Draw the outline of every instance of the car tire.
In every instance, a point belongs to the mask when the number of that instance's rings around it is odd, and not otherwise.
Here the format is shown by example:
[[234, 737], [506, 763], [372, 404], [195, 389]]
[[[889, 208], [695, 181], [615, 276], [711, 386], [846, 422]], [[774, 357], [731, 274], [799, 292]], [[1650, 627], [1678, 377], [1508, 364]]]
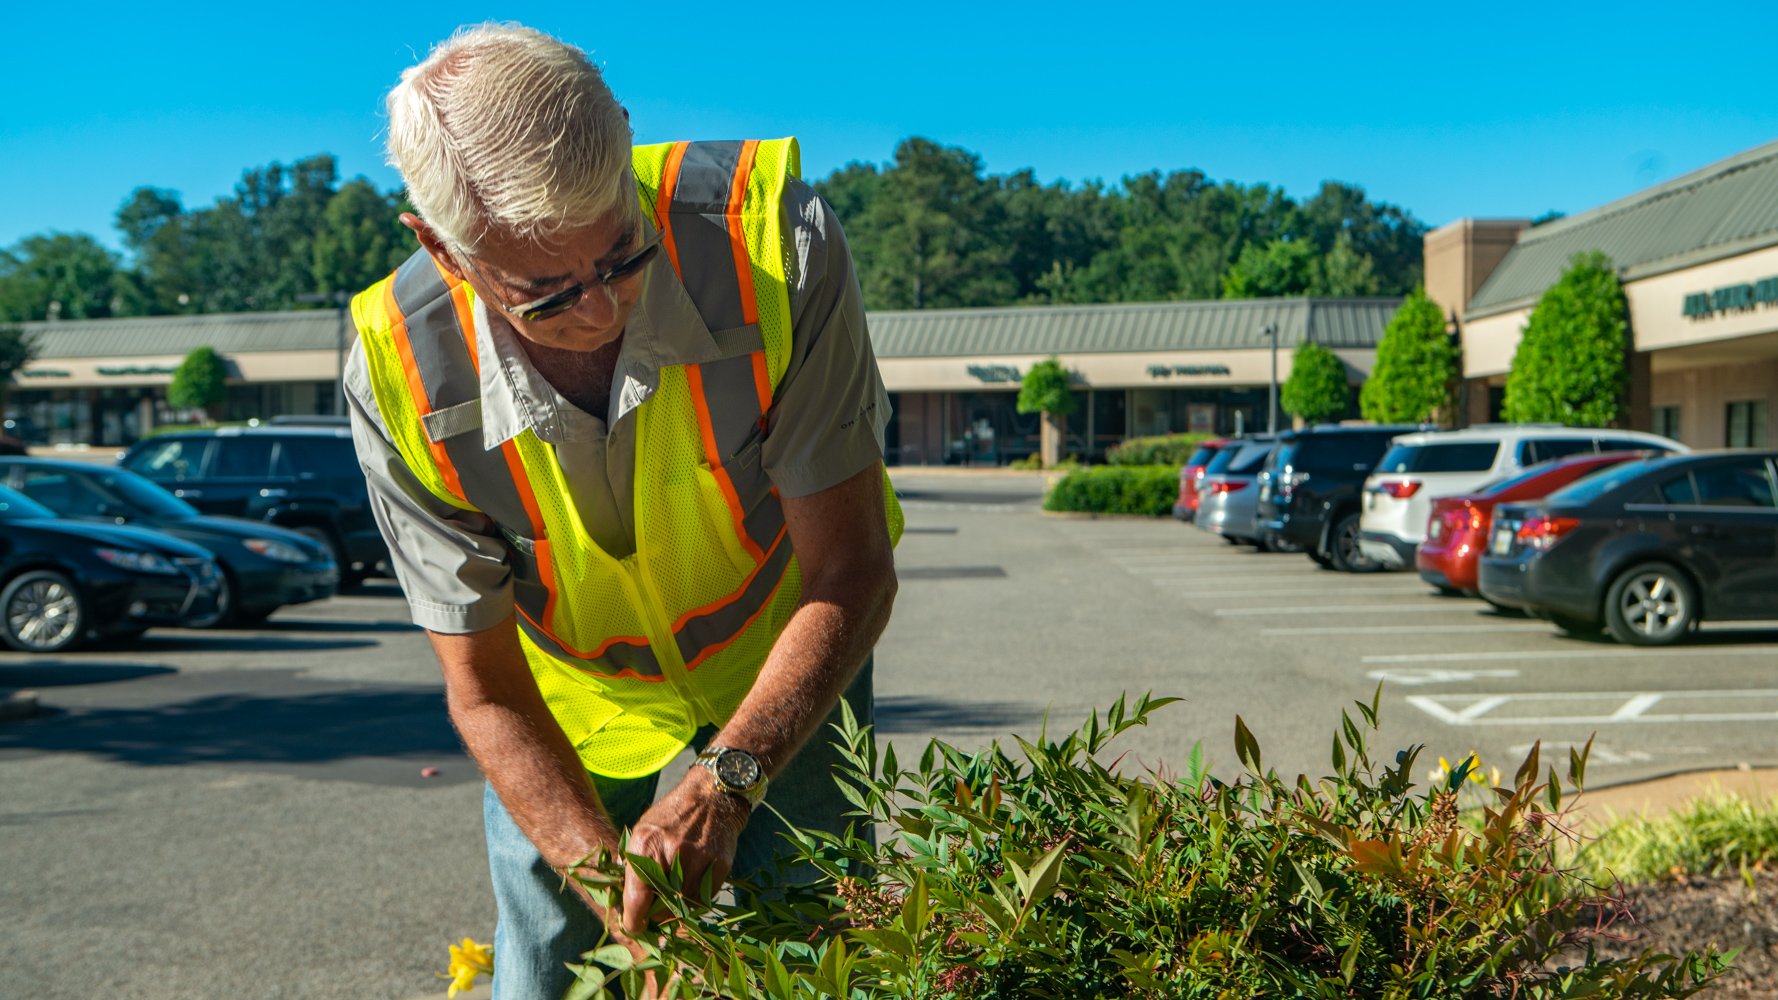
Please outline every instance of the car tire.
[[1360, 514], [1350, 513], [1338, 519], [1329, 531], [1327, 550], [1332, 568], [1344, 572], [1356, 573], [1373, 572], [1379, 568], [1378, 564], [1365, 556], [1359, 546]]
[[71, 579], [62, 573], [48, 570], [34, 570], [22, 574], [10, 581], [0, 593], [0, 636], [12, 649], [32, 653], [55, 653], [71, 649], [85, 639], [89, 629], [89, 617], [84, 597]]
[[220, 629], [232, 627], [237, 621], [239, 592], [236, 582], [227, 569], [219, 566], [217, 606], [218, 610], [217, 616], [206, 622], [191, 626], [200, 629]]
[[1306, 552], [1309, 558], [1322, 569], [1334, 569], [1332, 560], [1323, 552], [1318, 549], [1307, 549]]
[[1651, 562], [1631, 567], [1618, 575], [1607, 591], [1605, 606], [1606, 629], [1621, 643], [1643, 646], [1668, 645], [1686, 637], [1699, 619], [1695, 590], [1687, 579], [1674, 567], [1668, 564]]
[[1294, 543], [1285, 540], [1277, 534], [1268, 532], [1263, 536], [1258, 544], [1259, 549], [1264, 552], [1275, 553], [1292, 553], [1301, 552], [1302, 548]]

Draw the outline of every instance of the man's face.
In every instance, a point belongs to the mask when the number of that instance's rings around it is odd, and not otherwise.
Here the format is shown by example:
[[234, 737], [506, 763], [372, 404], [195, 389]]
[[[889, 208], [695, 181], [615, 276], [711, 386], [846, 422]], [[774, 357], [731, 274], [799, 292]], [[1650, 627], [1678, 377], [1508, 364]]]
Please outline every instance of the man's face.
[[[623, 333], [628, 316], [643, 292], [646, 267], [604, 283], [600, 277], [645, 249], [643, 229], [635, 222], [615, 219], [564, 232], [549, 246], [490, 233], [468, 264], [466, 277], [496, 312], [503, 316], [522, 337], [542, 346], [563, 350], [589, 352], [609, 345]], [[571, 306], [546, 318], [527, 319], [525, 306], [559, 293], [569, 293], [578, 286], [581, 292]]]

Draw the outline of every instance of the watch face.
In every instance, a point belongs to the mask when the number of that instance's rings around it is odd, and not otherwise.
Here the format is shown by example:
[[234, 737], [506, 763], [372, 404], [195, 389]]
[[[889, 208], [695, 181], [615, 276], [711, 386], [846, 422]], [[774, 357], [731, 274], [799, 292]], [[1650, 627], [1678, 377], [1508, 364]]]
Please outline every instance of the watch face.
[[722, 754], [716, 761], [715, 772], [719, 780], [731, 788], [739, 790], [750, 788], [759, 782], [761, 775], [761, 769], [758, 761], [749, 754], [731, 751]]

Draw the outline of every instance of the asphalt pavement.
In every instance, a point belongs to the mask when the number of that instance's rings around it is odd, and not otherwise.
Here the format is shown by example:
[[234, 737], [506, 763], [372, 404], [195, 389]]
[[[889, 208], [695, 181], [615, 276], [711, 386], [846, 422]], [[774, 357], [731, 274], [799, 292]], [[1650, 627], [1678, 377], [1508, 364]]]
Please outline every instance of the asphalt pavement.
[[[0, 691], [35, 690], [43, 713], [0, 721], [0, 908], [9, 918], [0, 994], [49, 1000], [110, 994], [153, 1000], [335, 996], [395, 1000], [442, 994], [447, 944], [469, 935], [487, 941], [494, 926], [479, 825], [480, 783], [445, 720], [436, 666], [394, 587], [379, 580], [359, 592], [279, 613], [262, 629], [207, 633], [156, 630], [134, 643], [45, 658], [0, 654]], [[932, 737], [967, 747], [1071, 729], [1123, 692], [1182, 696], [1126, 742], [1126, 765], [1177, 766], [1199, 741], [1217, 773], [1234, 774], [1233, 719], [1241, 714], [1280, 773], [1324, 774], [1342, 708], [1384, 686], [1376, 757], [1424, 743], [1426, 768], [1472, 751], [1509, 774], [1534, 740], [1556, 751], [1597, 734], [1589, 779], [1598, 787], [1687, 772], [1776, 765], [1778, 624], [1707, 626], [1692, 644], [1656, 652], [1561, 636], [1546, 624], [1498, 615], [1476, 601], [1436, 597], [1411, 574], [1348, 576], [1317, 569], [1304, 556], [1255, 553], [1171, 520], [1050, 516], [1039, 511], [1043, 475], [956, 471], [894, 473], [909, 526], [897, 554], [902, 589], [877, 657], [879, 731], [909, 758]]]

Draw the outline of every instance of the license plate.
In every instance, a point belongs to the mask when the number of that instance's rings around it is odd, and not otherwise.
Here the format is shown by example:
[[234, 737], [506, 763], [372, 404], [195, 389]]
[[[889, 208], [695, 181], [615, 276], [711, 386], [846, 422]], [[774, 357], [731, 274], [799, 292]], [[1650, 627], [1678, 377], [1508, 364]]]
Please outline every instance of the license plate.
[[1490, 548], [1491, 553], [1495, 555], [1506, 555], [1511, 549], [1514, 537], [1514, 532], [1511, 526], [1503, 525], [1495, 531], [1491, 541]]

